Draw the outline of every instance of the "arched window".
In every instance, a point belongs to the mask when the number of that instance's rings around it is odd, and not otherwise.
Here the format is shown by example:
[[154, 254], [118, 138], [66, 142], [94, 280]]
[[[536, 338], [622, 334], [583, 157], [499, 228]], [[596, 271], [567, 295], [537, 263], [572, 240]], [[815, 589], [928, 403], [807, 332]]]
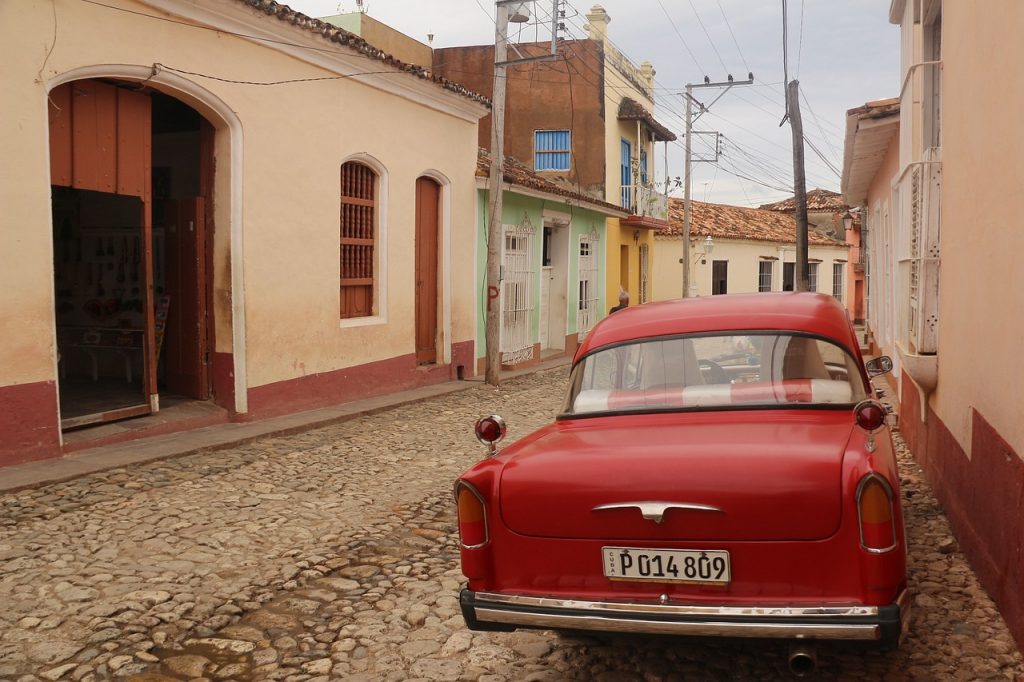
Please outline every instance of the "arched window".
[[368, 317], [374, 314], [374, 303], [376, 274], [377, 175], [370, 167], [354, 161], [343, 164], [341, 168], [340, 211], [340, 318]]

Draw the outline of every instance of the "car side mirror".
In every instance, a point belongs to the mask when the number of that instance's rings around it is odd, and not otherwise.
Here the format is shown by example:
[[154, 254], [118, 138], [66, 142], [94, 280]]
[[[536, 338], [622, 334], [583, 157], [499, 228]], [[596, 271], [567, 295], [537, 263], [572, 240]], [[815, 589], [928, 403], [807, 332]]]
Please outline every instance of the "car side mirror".
[[881, 356], [868, 361], [865, 365], [866, 370], [869, 377], [875, 377], [892, 371], [893, 367], [893, 362], [889, 356]]

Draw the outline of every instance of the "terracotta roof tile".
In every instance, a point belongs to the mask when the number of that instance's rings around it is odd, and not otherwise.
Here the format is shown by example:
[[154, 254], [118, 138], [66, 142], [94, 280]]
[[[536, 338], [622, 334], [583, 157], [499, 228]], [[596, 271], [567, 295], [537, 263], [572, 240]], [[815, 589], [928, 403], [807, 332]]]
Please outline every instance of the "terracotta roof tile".
[[434, 83], [445, 89], [490, 108], [490, 100], [453, 81], [433, 75], [429, 68], [404, 62], [372, 45], [359, 36], [321, 20], [307, 16], [273, 0], [236, 0], [239, 2], [284, 22], [321, 36], [327, 40], [347, 47], [367, 57], [381, 62], [397, 70]]
[[[505, 156], [504, 181], [510, 184], [535, 190], [584, 202], [600, 209], [609, 209], [617, 215], [624, 215], [628, 213], [626, 209], [586, 194], [578, 190], [564, 178], [551, 179], [541, 176], [533, 171], [527, 166], [514, 158]], [[476, 172], [477, 177], [486, 178], [490, 176], [490, 166], [491, 160], [488, 149], [479, 148]]]
[[[814, 189], [807, 192], [807, 205], [808, 211], [822, 212], [827, 211], [843, 211], [847, 209], [842, 194], [824, 189]], [[791, 197], [785, 200], [760, 206], [762, 210], [792, 212], [795, 208], [795, 198]]]
[[[735, 239], [784, 243], [796, 243], [795, 217], [789, 214], [757, 208], [749, 208], [692, 201], [691, 236], [702, 238], [709, 235], [716, 239]], [[657, 230], [659, 236], [678, 237], [682, 235], [684, 222], [684, 203], [682, 199], [669, 198], [669, 227]], [[808, 235], [809, 244], [824, 246], [844, 246], [845, 242], [834, 240], [810, 229]]]
[[627, 97], [622, 99], [618, 113], [618, 119], [623, 120], [639, 120], [643, 122], [655, 133], [655, 137], [657, 141], [674, 141], [677, 139], [676, 135], [663, 125], [658, 122], [649, 111], [646, 110], [640, 103], [633, 99]]

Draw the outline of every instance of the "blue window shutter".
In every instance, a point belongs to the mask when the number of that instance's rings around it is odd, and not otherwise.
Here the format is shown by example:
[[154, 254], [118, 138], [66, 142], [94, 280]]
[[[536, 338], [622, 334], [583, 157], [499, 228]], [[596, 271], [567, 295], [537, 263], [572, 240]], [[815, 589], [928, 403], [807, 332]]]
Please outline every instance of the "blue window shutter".
[[632, 183], [631, 162], [631, 144], [627, 139], [621, 139], [621, 157], [620, 168], [621, 198], [620, 205], [626, 208], [630, 208], [632, 204], [632, 196], [631, 187]]
[[570, 170], [571, 156], [571, 133], [567, 130], [540, 130], [535, 132], [534, 154], [535, 162], [535, 170], [540, 171], [555, 170], [566, 171]]
[[648, 166], [647, 162], [648, 158], [646, 150], [641, 150], [639, 155], [640, 173], [640, 183], [646, 185], [648, 181]]

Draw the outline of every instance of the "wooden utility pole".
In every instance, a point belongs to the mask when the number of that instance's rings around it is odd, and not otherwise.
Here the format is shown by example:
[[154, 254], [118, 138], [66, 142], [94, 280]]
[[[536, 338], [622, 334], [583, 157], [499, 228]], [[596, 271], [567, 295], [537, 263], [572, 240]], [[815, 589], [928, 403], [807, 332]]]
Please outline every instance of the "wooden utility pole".
[[807, 291], [809, 286], [808, 277], [808, 231], [806, 185], [802, 123], [799, 104], [798, 80], [792, 80], [787, 87], [787, 113], [791, 125], [793, 145], [794, 181], [794, 211], [796, 227], [796, 256], [795, 291]]
[[500, 263], [502, 234], [504, 151], [504, 128], [506, 93], [508, 5], [499, 1], [496, 6], [496, 27], [494, 61], [494, 78], [492, 95], [489, 191], [489, 223], [487, 237], [486, 278], [487, 283], [485, 336], [486, 354], [485, 382], [492, 385], [498, 386], [500, 371], [500, 306], [501, 268]]

